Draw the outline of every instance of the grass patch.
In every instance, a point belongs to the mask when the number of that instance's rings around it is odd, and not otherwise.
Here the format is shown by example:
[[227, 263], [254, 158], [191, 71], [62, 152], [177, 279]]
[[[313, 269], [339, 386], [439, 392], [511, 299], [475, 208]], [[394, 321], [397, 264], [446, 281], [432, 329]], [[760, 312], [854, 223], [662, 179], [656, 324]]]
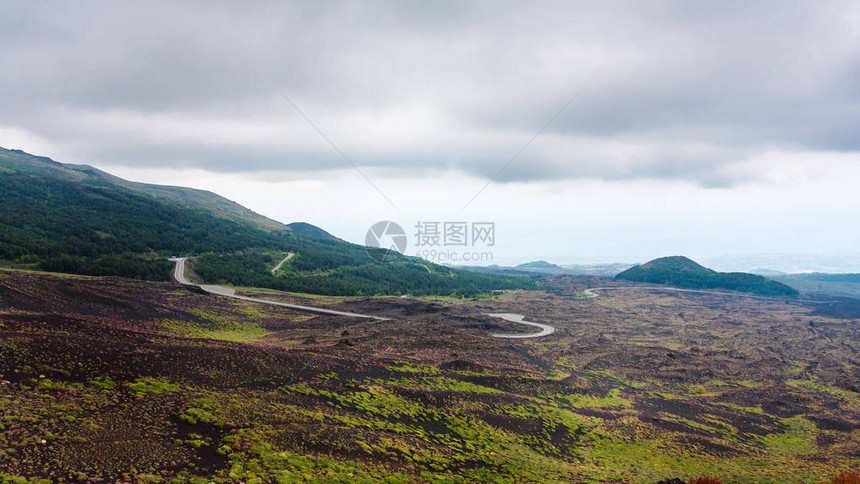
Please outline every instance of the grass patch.
[[769, 434], [761, 437], [761, 441], [768, 453], [776, 455], [806, 455], [816, 453], [815, 439], [819, 431], [815, 424], [798, 415], [787, 419], [782, 419], [782, 423], [788, 427], [783, 433]]
[[416, 365], [405, 362], [397, 361], [394, 365], [388, 366], [388, 369], [396, 372], [407, 373], [430, 374], [437, 374], [440, 372], [438, 368], [432, 365]]
[[739, 380], [734, 382], [736, 385], [747, 388], [759, 388], [763, 387], [763, 384], [761, 383], [750, 380]]
[[504, 393], [496, 389], [450, 378], [444, 377], [422, 377], [418, 378], [403, 378], [390, 382], [395, 385], [415, 388], [419, 388], [435, 390], [443, 390], [476, 393]]
[[661, 416], [664, 420], [678, 423], [716, 435], [722, 436], [726, 434], [726, 430], [722, 424], [718, 427], [701, 423], [685, 418], [672, 414], [661, 412]]
[[656, 396], [665, 400], [687, 400], [688, 398], [684, 396], [670, 393], [655, 391], [648, 392], [651, 396]]
[[785, 382], [789, 387], [812, 391], [818, 393], [832, 396], [840, 400], [848, 409], [855, 410], [860, 410], [860, 394], [834, 386], [825, 384], [814, 380], [808, 380], [790, 379]]
[[569, 394], [562, 397], [569, 405], [575, 408], [592, 407], [604, 407], [627, 408], [631, 408], [631, 401], [620, 396], [620, 389], [616, 388], [609, 391], [605, 397], [599, 397], [581, 394]]
[[116, 382], [111, 379], [111, 378], [107, 376], [98, 377], [88, 382], [91, 385], [95, 386], [104, 390], [108, 390], [112, 389], [116, 386]]
[[732, 409], [737, 411], [755, 414], [760, 415], [767, 415], [764, 411], [760, 406], [752, 407], [746, 406], [742, 406], [730, 403], [724, 402], [717, 402], [716, 404], [724, 407]]
[[208, 327], [189, 322], [185, 322], [173, 320], [166, 320], [161, 322], [161, 327], [168, 332], [186, 337], [217, 340], [235, 342], [252, 342], [257, 341], [271, 333], [271, 332], [252, 323], [226, 320], [219, 321], [217, 326]]
[[169, 393], [177, 393], [181, 391], [181, 388], [177, 385], [171, 383], [166, 380], [149, 377], [142, 377], [133, 382], [126, 383], [125, 386], [134, 392], [139, 397], [147, 395], [159, 395]]

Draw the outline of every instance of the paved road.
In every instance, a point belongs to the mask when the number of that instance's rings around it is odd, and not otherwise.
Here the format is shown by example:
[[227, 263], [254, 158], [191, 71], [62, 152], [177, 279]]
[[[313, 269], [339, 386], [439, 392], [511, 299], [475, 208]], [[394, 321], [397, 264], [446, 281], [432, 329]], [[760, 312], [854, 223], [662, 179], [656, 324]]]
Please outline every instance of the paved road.
[[[175, 263], [174, 279], [181, 284], [188, 286], [196, 286], [208, 293], [252, 302], [288, 308], [301, 311], [358, 318], [382, 320], [390, 320], [390, 318], [331, 310], [322, 308], [284, 303], [253, 298], [236, 294], [235, 289], [217, 285], [197, 285], [187, 280], [184, 273], [187, 257], [169, 259]], [[515, 323], [535, 327], [540, 329], [538, 333], [518, 334], [491, 334], [495, 337], [509, 339], [522, 339], [542, 337], [554, 333], [555, 329], [551, 326], [524, 320], [525, 316], [512, 313], [484, 313], [490, 316], [498, 317]], [[291, 252], [282, 263], [293, 256]]]
[[222, 286], [212, 285], [196, 285], [187, 280], [184, 275], [185, 265], [187, 258], [184, 257], [180, 258], [170, 258], [175, 264], [174, 278], [181, 284], [188, 286], [196, 286], [208, 293], [253, 302], [287, 308], [302, 311], [321, 314], [333, 315], [357, 318], [383, 320], [390, 320], [390, 318], [381, 317], [356, 313], [345, 312], [321, 308], [277, 302], [237, 295], [235, 293], [235, 289]]
[[184, 275], [185, 265], [187, 258], [174, 258], [168, 259], [175, 263], [174, 277], [177, 282], [184, 285], [195, 285], [186, 279]]
[[547, 336], [555, 332], [555, 328], [548, 325], [523, 320], [526, 316], [513, 313], [483, 313], [486, 315], [501, 318], [514, 323], [536, 327], [542, 330], [536, 333], [520, 334], [491, 334], [493, 337], [509, 339], [523, 339]]
[[277, 264], [272, 270], [272, 274], [276, 274], [274, 273], [281, 268], [284, 263], [291, 259], [295, 256], [295, 253], [291, 252], [289, 252], [286, 257]]

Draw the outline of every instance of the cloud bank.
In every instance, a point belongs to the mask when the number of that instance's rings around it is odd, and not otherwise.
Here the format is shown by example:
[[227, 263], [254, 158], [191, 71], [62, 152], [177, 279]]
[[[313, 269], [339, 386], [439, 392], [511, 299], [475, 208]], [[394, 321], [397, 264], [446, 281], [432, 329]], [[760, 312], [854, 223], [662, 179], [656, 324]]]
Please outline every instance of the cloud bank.
[[358, 166], [422, 177], [448, 170], [490, 180], [574, 94], [577, 98], [498, 178], [499, 182], [593, 179], [609, 180], [648, 179], [690, 181], [704, 187], [725, 187], [768, 178], [776, 152], [811, 164], [833, 152], [860, 159], [860, 5], [850, 2], [606, 2], [597, 7], [592, 2], [397, 2], [305, 2], [93, 2], [4, 2], [0, 9], [0, 146], [38, 148], [61, 161], [157, 168], [174, 167], [221, 172], [322, 172], [343, 169], [346, 163], [286, 100], [292, 101]]

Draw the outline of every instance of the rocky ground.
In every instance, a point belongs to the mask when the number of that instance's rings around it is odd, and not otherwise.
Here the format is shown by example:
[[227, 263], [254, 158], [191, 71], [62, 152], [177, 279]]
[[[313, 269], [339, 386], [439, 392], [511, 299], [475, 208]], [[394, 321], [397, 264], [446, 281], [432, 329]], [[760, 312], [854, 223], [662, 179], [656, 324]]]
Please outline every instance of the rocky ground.
[[[68, 481], [283, 482], [323, 481], [458, 482], [647, 482], [707, 475], [729, 482], [818, 482], [849, 468], [860, 469], [860, 366], [857, 311], [849, 303], [825, 304], [626, 289], [599, 292], [600, 298], [582, 298], [581, 290], [613, 283], [598, 277], [548, 277], [543, 291], [507, 292], [487, 299], [343, 298], [294, 295], [265, 290], [239, 289], [252, 296], [392, 317], [385, 322], [312, 315], [199, 293], [173, 284], [0, 270], [0, 476]], [[514, 341], [492, 338], [489, 333], [531, 330], [481, 313], [515, 312], [558, 329], [547, 338]]]

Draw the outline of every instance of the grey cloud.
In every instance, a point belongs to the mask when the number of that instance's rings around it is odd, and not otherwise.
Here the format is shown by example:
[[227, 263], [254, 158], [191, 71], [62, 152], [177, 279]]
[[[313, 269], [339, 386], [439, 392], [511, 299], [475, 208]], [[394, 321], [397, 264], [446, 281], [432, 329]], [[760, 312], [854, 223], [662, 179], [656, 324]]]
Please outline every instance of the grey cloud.
[[[0, 105], [0, 125], [24, 130], [55, 143], [57, 153], [43, 153], [65, 161], [158, 166], [194, 166], [216, 171], [327, 170], [343, 168], [344, 162], [305, 125], [306, 140], [298, 145], [291, 136], [222, 140], [223, 131], [206, 132], [209, 119], [226, 119], [272, 125], [296, 132], [303, 121], [280, 96], [286, 93], [357, 163], [371, 167], [414, 168], [416, 173], [451, 168], [489, 178], [577, 91], [577, 99], [498, 180], [502, 182], [566, 178], [673, 178], [693, 180], [705, 186], [722, 186], [744, 180], [724, 169], [775, 145], [801, 150], [860, 151], [860, 86], [857, 74], [860, 69], [860, 8], [848, 2], [611, 2], [596, 8], [590, 3], [409, 2], [405, 3], [155, 2], [145, 4], [110, 2], [5, 2], [0, 8]], [[432, 109], [435, 125], [417, 115], [404, 120], [403, 145], [380, 139], [380, 148], [372, 149], [377, 124], [420, 109]], [[149, 125], [166, 116], [200, 121], [200, 136], [174, 136]], [[122, 128], [83, 121], [119, 113], [136, 119]], [[597, 148], [578, 147], [574, 141], [583, 137], [602, 141]], [[569, 139], [553, 152], [553, 138]], [[709, 148], [690, 152], [690, 144]]]

